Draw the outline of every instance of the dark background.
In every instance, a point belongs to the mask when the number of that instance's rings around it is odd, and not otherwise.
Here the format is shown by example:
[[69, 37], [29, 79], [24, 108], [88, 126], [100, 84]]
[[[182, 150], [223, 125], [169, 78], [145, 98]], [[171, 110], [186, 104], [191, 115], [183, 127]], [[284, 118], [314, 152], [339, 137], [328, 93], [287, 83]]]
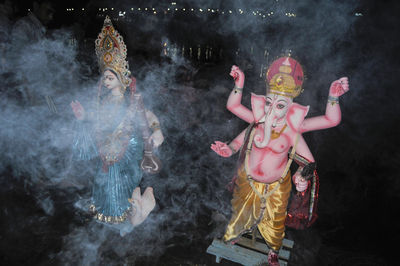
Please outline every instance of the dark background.
[[[225, 187], [233, 176], [236, 157], [227, 159], [216, 156], [208, 147], [215, 140], [231, 140], [246, 126], [225, 109], [225, 103], [233, 83], [228, 74], [232, 64], [237, 64], [244, 70], [246, 77], [244, 104], [249, 105], [249, 92], [264, 94], [265, 86], [260, 69], [288, 51], [301, 63], [305, 71], [304, 93], [294, 101], [311, 106], [309, 116], [323, 115], [330, 82], [343, 76], [349, 77], [350, 91], [341, 98], [342, 122], [335, 128], [308, 133], [304, 136], [317, 162], [320, 179], [319, 218], [311, 228], [301, 231], [287, 229], [287, 238], [296, 241], [289, 265], [393, 265], [396, 260], [396, 244], [399, 230], [397, 219], [400, 192], [398, 138], [400, 131], [398, 92], [399, 77], [398, 4], [393, 1], [331, 1], [327, 4], [320, 1], [308, 1], [299, 5], [292, 1], [255, 1], [250, 3], [238, 1], [199, 1], [196, 5], [228, 11], [231, 5], [263, 10], [275, 10], [275, 16], [267, 21], [242, 19], [238, 13], [229, 18], [219, 13], [193, 15], [182, 12], [152, 15], [144, 12], [129, 12], [123, 17], [119, 17], [119, 10], [141, 7], [174, 8], [169, 1], [143, 1], [110, 3], [105, 1], [71, 1], [67, 4], [53, 4], [56, 9], [55, 19], [49, 26], [48, 36], [62, 28], [71, 32], [77, 46], [76, 60], [80, 65], [79, 82], [85, 83], [98, 78], [94, 46], [94, 41], [102, 26], [105, 13], [112, 17], [115, 28], [122, 34], [127, 45], [131, 71], [137, 78], [139, 87], [147, 97], [146, 102], [160, 118], [166, 140], [158, 153], [164, 164], [164, 170], [156, 177], [145, 177], [141, 187], [153, 185], [158, 205], [146, 225], [141, 225], [131, 234], [123, 238], [92, 222], [86, 213], [73, 206], [79, 197], [90, 194], [89, 186], [82, 179], [73, 185], [43, 181], [30, 181], [29, 173], [14, 174], [18, 164], [2, 164], [0, 203], [1, 207], [1, 245], [0, 259], [4, 265], [32, 264], [44, 265], [65, 264], [122, 265], [215, 265], [214, 257], [205, 252], [212, 239], [221, 235], [229, 215], [230, 193]], [[18, 11], [14, 16], [14, 20], [26, 14], [27, 4], [17, 1]], [[190, 56], [187, 48], [201, 44], [202, 57]], [[71, 121], [73, 117], [65, 101], [65, 113], [60, 120]], [[176, 61], [171, 55], [175, 46], [185, 61]], [[285, 9], [297, 14], [293, 19], [278, 14]], [[176, 1], [179, 8], [190, 8], [195, 3]], [[204, 58], [207, 45], [213, 49], [212, 58]], [[168, 56], [163, 55], [162, 44], [168, 42]], [[194, 90], [182, 91], [180, 87], [189, 83]], [[50, 214], [43, 205], [50, 200], [52, 207]], [[104, 7], [114, 7], [115, 11], [98, 11]], [[220, 265], [232, 265], [224, 260]], [[65, 10], [74, 7], [74, 12]], [[182, 55], [182, 46], [187, 50]], [[187, 126], [183, 121], [192, 121]], [[84, 260], [93, 255], [93, 260]]]

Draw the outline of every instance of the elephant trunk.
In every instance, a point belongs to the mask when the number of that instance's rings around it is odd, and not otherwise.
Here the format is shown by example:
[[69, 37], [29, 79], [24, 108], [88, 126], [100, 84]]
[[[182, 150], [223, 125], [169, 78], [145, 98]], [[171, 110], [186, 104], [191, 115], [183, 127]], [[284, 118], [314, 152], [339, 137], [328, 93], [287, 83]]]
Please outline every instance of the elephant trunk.
[[276, 124], [276, 118], [272, 118], [272, 116], [265, 115], [264, 135], [264, 139], [261, 139], [261, 136], [257, 135], [255, 136], [254, 141], [256, 147], [261, 149], [267, 147], [271, 137], [271, 133], [272, 125]]

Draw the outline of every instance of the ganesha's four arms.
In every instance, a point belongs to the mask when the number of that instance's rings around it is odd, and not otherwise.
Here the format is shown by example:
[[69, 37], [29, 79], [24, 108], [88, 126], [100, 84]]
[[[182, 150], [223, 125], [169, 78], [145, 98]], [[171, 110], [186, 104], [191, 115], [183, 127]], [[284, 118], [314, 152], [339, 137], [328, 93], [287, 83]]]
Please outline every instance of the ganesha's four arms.
[[[299, 133], [333, 127], [339, 124], [341, 119], [341, 111], [338, 102], [338, 97], [342, 95], [349, 90], [348, 81], [346, 77], [340, 79], [333, 82], [330, 87], [328, 101], [325, 115], [309, 118], [304, 120], [299, 129]], [[244, 83], [244, 74], [237, 66], [233, 66], [231, 70], [230, 75], [235, 79], [235, 88], [230, 95], [227, 102], [227, 109], [240, 118], [248, 123], [252, 123], [255, 121], [253, 112], [241, 104], [242, 95], [242, 91]], [[224, 157], [229, 157], [239, 149], [243, 144], [246, 129], [228, 145], [225, 143], [217, 141], [210, 146], [216, 153]], [[296, 152], [311, 162], [315, 162], [312, 154], [302, 136], [300, 135], [299, 141], [296, 148]], [[293, 176], [293, 180], [298, 190], [303, 192], [307, 187], [307, 182], [300, 174], [303, 168], [300, 166]], [[292, 138], [292, 147], [296, 138]]]

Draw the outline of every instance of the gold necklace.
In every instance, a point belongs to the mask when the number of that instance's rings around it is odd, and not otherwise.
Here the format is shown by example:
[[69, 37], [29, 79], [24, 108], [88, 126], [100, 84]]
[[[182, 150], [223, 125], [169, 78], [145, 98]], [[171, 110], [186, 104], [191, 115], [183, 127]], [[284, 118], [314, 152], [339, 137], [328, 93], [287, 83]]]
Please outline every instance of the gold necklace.
[[275, 139], [279, 138], [281, 134], [285, 129], [287, 125], [285, 124], [282, 129], [278, 132], [276, 132], [276, 131], [272, 129], [271, 135], [271, 139]]

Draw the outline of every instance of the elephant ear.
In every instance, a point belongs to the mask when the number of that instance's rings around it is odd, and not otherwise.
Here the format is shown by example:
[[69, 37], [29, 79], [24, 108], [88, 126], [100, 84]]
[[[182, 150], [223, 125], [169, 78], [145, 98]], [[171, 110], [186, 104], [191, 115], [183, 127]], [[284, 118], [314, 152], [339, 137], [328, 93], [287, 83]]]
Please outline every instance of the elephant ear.
[[251, 100], [252, 110], [254, 118], [254, 122], [256, 122], [256, 123], [262, 118], [265, 116], [265, 109], [266, 100], [265, 96], [261, 95], [257, 95], [253, 93], [251, 93]]
[[286, 119], [290, 128], [296, 132], [300, 130], [299, 129], [303, 121], [309, 110], [309, 106], [304, 106], [296, 103], [292, 103], [290, 107], [286, 116]]

